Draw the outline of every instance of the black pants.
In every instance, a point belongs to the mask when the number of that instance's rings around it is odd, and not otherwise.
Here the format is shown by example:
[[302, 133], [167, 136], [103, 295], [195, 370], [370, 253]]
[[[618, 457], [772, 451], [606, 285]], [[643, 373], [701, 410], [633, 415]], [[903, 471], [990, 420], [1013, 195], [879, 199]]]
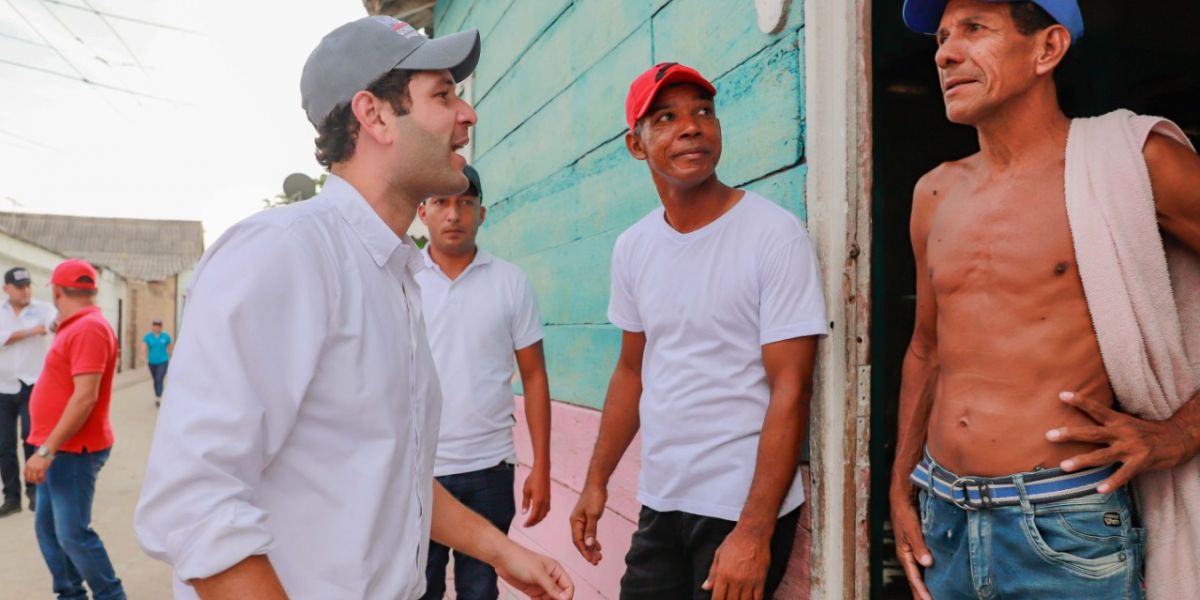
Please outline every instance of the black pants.
[[[466, 506], [486, 519], [506, 534], [515, 515], [514, 478], [515, 467], [507, 462], [503, 462], [493, 467], [478, 471], [437, 477], [438, 482], [453, 496]], [[497, 574], [491, 566], [477, 559], [454, 551], [455, 597], [461, 600], [496, 600], [499, 596]], [[446, 569], [451, 549], [435, 542], [430, 542], [426, 572], [427, 584], [424, 600], [442, 600], [446, 591]]]
[[[675, 511], [662, 513], [643, 506], [626, 560], [627, 570], [621, 581], [620, 600], [708, 600], [712, 593], [701, 589], [710, 572], [715, 552], [735, 526], [736, 522]], [[792, 549], [800, 511], [796, 509], [778, 520], [770, 545], [771, 554], [763, 598], [770, 599], [782, 581]]]
[[[5, 501], [19, 500], [21, 480], [17, 451], [18, 444], [23, 444], [24, 454], [26, 461], [35, 453], [36, 447], [24, 442], [30, 432], [29, 401], [33, 386], [22, 382], [20, 391], [14, 394], [0, 394], [0, 477], [3, 481], [3, 492]], [[20, 425], [20, 443], [17, 436], [18, 421]], [[32, 490], [35, 486], [27, 484], [27, 492]]]

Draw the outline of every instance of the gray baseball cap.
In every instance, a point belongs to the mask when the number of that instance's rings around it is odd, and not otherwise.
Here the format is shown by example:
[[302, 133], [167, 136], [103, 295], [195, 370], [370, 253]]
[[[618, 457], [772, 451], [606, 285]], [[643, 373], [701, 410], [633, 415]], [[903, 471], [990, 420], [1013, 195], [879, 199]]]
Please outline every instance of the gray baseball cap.
[[449, 70], [455, 81], [461, 81], [473, 72], [480, 54], [480, 38], [477, 28], [432, 39], [423, 35], [406, 22], [385, 16], [370, 16], [342, 25], [325, 36], [307, 59], [301, 77], [302, 106], [315, 128], [338, 106], [349, 102], [354, 95], [391, 70]]

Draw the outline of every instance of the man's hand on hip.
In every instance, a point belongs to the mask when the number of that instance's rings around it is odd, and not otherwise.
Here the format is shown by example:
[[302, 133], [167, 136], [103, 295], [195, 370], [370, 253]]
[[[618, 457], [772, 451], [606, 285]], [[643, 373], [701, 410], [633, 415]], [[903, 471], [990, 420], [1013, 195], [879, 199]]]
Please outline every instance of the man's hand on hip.
[[921, 567], [928, 568], [933, 565], [933, 558], [925, 543], [919, 515], [913, 501], [911, 485], [893, 485], [889, 498], [891, 510], [891, 517], [895, 540], [897, 555], [901, 563], [913, 595], [920, 600], [932, 600], [932, 596], [928, 591], [923, 581]]
[[712, 592], [712, 600], [762, 600], [771, 556], [770, 549], [771, 533], [761, 534], [750, 533], [738, 525], [725, 539], [715, 552], [713, 562], [707, 579], [702, 585], [702, 589]]
[[1145, 472], [1172, 468], [1190, 458], [1189, 446], [1192, 438], [1187, 431], [1172, 420], [1156, 421], [1146, 420], [1122, 413], [1075, 392], [1062, 392], [1060, 400], [1082, 411], [1096, 422], [1097, 426], [1063, 427], [1050, 430], [1045, 435], [1051, 442], [1083, 442], [1105, 446], [1065, 460], [1060, 465], [1064, 471], [1071, 472], [1121, 462], [1122, 466], [1111, 476], [1098, 486], [1097, 492], [1107, 493], [1126, 485], [1136, 475]]
[[515, 543], [501, 557], [494, 566], [500, 577], [519, 591], [527, 595], [533, 600], [572, 600], [574, 592], [573, 583], [563, 567], [555, 560], [528, 550]]
[[602, 558], [601, 546], [596, 534], [598, 521], [603, 514], [607, 500], [607, 491], [604, 487], [587, 485], [584, 489], [570, 518], [574, 545], [585, 559], [593, 565], [598, 565]]

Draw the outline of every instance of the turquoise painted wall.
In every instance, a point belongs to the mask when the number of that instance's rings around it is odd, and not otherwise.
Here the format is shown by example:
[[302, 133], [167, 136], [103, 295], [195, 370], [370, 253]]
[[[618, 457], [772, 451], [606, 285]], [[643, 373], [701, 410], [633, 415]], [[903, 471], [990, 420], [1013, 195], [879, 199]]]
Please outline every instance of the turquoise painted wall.
[[443, 33], [478, 27], [482, 36], [482, 55], [475, 73], [473, 97], [480, 120], [474, 131], [474, 163], [481, 173], [488, 212], [479, 243], [526, 269], [536, 289], [546, 330], [545, 349], [554, 399], [599, 408], [619, 349], [620, 331], [606, 321], [611, 249], [616, 236], [659, 203], [645, 165], [629, 156], [624, 145], [624, 99], [630, 81], [649, 66], [664, 61], [680, 62], [698, 69], [717, 86], [717, 113], [723, 126], [724, 152], [718, 174], [726, 183], [760, 192], [805, 218], [803, 11], [801, 0], [793, 0], [782, 32], [770, 36], [759, 31], [753, 0], [440, 0], [435, 7], [435, 31]]

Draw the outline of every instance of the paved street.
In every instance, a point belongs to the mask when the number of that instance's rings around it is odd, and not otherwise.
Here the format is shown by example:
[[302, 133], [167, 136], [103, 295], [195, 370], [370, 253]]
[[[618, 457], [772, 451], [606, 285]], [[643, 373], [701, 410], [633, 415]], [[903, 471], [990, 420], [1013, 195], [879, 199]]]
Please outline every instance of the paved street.
[[[144, 471], [156, 415], [153, 393], [145, 368], [119, 375], [115, 383], [111, 414], [116, 443], [111, 457], [100, 474], [93, 515], [93, 525], [104, 541], [128, 595], [133, 600], [158, 600], [171, 598], [171, 575], [167, 566], [144, 555], [135, 541], [132, 528], [132, 518]], [[0, 598], [34, 600], [53, 597], [49, 574], [38, 550], [33, 525], [33, 514], [27, 508], [21, 513], [0, 519]]]

